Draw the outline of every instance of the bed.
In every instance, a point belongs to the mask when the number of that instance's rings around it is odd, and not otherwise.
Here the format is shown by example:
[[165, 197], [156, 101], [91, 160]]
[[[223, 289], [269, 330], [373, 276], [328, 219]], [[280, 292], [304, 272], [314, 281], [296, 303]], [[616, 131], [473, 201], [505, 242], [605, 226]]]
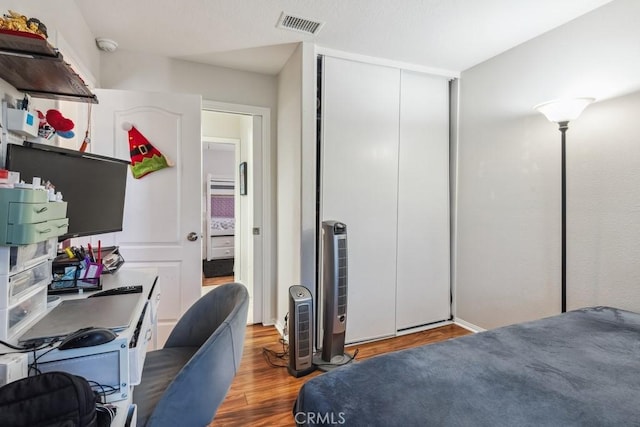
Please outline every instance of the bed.
[[225, 259], [234, 258], [235, 213], [235, 182], [229, 179], [213, 178], [209, 177], [208, 182], [207, 196], [208, 200], [207, 206], [206, 217], [207, 228], [209, 232], [209, 236], [206, 245], [206, 261]]
[[518, 324], [433, 344], [383, 355], [341, 367], [310, 380], [301, 388], [293, 410], [295, 422], [299, 425], [395, 426], [640, 426], [640, 314], [608, 307], [590, 307], [535, 321]]
[[235, 219], [226, 217], [211, 217], [210, 236], [218, 236], [235, 235]]

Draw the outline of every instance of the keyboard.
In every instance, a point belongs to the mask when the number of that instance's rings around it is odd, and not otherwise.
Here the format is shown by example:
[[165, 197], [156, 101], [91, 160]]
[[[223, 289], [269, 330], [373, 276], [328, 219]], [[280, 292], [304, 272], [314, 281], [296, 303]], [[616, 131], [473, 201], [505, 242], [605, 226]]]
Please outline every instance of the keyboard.
[[143, 285], [132, 285], [130, 286], [125, 286], [109, 289], [102, 291], [97, 292], [89, 296], [89, 298], [94, 297], [100, 297], [105, 296], [126, 294], [139, 293], [143, 291]]

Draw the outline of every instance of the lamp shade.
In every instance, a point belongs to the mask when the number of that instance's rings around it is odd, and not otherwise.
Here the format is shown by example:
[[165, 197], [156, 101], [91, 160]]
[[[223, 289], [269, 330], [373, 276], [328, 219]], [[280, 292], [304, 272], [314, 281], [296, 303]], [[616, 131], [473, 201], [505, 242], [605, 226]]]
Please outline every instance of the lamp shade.
[[534, 109], [543, 114], [549, 121], [558, 123], [571, 121], [579, 117], [579, 116], [586, 107], [596, 99], [585, 97], [583, 98], [564, 99], [551, 101], [536, 105]]

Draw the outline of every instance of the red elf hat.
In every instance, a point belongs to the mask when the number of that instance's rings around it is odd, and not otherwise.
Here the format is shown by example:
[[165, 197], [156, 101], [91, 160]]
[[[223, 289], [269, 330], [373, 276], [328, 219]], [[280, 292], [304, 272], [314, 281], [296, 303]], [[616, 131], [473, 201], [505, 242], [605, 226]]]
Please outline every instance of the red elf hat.
[[148, 141], [131, 123], [123, 122], [122, 127], [128, 134], [129, 147], [131, 160], [131, 170], [134, 178], [138, 179], [150, 173], [164, 168], [173, 166], [172, 162]]

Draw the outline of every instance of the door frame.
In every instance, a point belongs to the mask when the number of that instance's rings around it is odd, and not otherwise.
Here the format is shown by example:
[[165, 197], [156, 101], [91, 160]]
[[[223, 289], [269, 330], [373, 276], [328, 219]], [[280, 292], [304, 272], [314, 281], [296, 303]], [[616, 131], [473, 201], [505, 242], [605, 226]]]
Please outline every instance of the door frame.
[[255, 280], [257, 275], [254, 271], [254, 287], [253, 291], [254, 301], [253, 306], [254, 310], [253, 317], [254, 322], [262, 323], [266, 325], [273, 324], [274, 314], [272, 308], [274, 304], [275, 294], [273, 290], [272, 269], [273, 262], [271, 249], [273, 236], [271, 224], [272, 217], [271, 208], [272, 193], [271, 166], [271, 140], [270, 136], [271, 130], [271, 108], [240, 104], [236, 104], [203, 99], [201, 110], [257, 116], [262, 117], [262, 127], [261, 131], [262, 141], [262, 155], [261, 164], [262, 200], [254, 200], [254, 206], [260, 206], [261, 216], [260, 220], [261, 228], [260, 233], [262, 237], [260, 247], [257, 248], [254, 242], [254, 253], [262, 254], [261, 260], [262, 270], [258, 277], [259, 281]]

